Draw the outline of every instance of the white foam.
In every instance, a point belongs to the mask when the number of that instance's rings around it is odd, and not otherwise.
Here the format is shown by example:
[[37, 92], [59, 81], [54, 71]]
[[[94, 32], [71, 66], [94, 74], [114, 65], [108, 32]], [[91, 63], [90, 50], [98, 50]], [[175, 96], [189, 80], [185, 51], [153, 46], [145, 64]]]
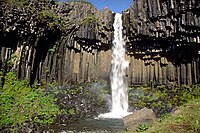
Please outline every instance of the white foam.
[[101, 114], [97, 117], [100, 119], [108, 119], [106, 118], [113, 119], [121, 119], [125, 117], [126, 116], [131, 114], [131, 112], [108, 112], [110, 113]]
[[129, 64], [129, 62], [125, 60], [125, 42], [122, 36], [123, 36], [122, 31], [123, 28], [122, 23], [122, 14], [116, 13], [115, 18], [114, 25], [113, 23], [114, 31], [114, 37], [112, 51], [112, 58], [111, 63], [112, 65], [110, 77], [111, 82], [112, 98], [112, 103], [111, 112], [104, 114], [99, 115], [99, 118], [122, 118], [127, 115], [131, 113], [128, 112], [128, 100], [127, 85], [125, 79], [126, 69], [128, 68]]

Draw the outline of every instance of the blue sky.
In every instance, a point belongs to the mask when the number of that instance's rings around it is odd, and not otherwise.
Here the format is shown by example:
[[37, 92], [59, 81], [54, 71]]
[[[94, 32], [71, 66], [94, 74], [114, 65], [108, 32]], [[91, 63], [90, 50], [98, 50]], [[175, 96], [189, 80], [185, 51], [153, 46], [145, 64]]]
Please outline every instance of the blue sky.
[[[121, 11], [128, 9], [126, 8], [130, 8], [129, 7], [133, 1], [134, 0], [86, 0], [90, 2], [99, 10], [107, 6], [108, 8], [114, 12], [118, 13], [123, 12]], [[61, 1], [67, 1], [65, 0], [58, 0]]]

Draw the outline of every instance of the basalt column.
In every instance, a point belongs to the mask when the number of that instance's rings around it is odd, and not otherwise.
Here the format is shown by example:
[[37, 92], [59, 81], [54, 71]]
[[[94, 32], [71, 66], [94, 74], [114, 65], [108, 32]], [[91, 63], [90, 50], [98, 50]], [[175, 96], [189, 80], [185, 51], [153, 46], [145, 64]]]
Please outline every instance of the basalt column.
[[[199, 37], [200, 35], [200, 1], [192, 0], [135, 0], [128, 10], [124, 11], [123, 13], [124, 35], [127, 41], [126, 46], [128, 51], [127, 53], [130, 57], [130, 59], [133, 64], [131, 69], [132, 73], [129, 77], [132, 84], [146, 84], [150, 83], [163, 84], [175, 83], [180, 84], [195, 84], [200, 83], [199, 77], [200, 77], [199, 73], [200, 41]], [[141, 72], [143, 77], [141, 83]]]
[[[105, 8], [99, 11], [88, 3], [81, 2], [55, 3], [57, 2], [45, 3], [46, 2], [36, 3], [32, 3], [37, 12], [33, 14], [30, 10], [25, 7], [21, 7], [17, 8], [13, 6], [9, 9], [5, 2], [1, 5], [0, 14], [0, 39], [1, 61], [0, 66], [5, 73], [11, 71], [16, 73], [18, 79], [27, 79], [33, 84], [35, 80], [39, 83], [54, 83], [63, 84], [67, 82], [89, 82], [97, 80], [104, 80], [109, 82], [109, 75], [111, 67], [111, 51], [113, 31], [114, 14], [107, 8]], [[43, 11], [45, 6], [48, 8], [48, 12]]]

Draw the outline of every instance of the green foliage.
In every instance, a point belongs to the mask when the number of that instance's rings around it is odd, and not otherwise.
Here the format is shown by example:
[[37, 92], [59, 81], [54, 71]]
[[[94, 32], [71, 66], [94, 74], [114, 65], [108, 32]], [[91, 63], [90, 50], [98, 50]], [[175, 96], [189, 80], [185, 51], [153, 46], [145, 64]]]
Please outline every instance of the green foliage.
[[8, 72], [5, 78], [5, 83], [2, 90], [1, 89], [0, 102], [0, 127], [5, 126], [14, 126], [19, 125], [26, 121], [28, 121], [34, 123], [36, 122], [42, 124], [49, 124], [53, 122], [56, 117], [57, 114], [59, 114], [59, 107], [53, 103], [57, 100], [51, 95], [49, 94], [44, 95], [44, 93], [42, 89], [34, 89], [30, 87], [28, 81], [24, 80], [18, 81], [17, 82], [15, 74], [11, 72]]
[[3, 84], [3, 77], [4, 79], [3, 71], [0, 71], [0, 90], [2, 90]]
[[69, 109], [68, 112], [69, 115], [75, 115], [76, 113], [75, 109]]
[[12, 54], [10, 58], [6, 63], [7, 63], [8, 67], [12, 67], [14, 65], [14, 61], [15, 61], [17, 57], [16, 54]]
[[166, 114], [162, 114], [158, 120], [160, 122], [161, 122], [168, 118], [170, 115], [169, 113], [164, 113]]
[[[149, 126], [147, 130], [146, 130], [142, 132], [149, 133], [199, 133], [200, 129], [200, 123], [199, 125], [200, 119], [200, 98], [197, 98], [197, 99], [189, 101], [189, 102], [179, 107], [179, 112], [175, 114], [172, 115], [168, 114], [164, 114], [162, 120], [158, 120], [157, 122], [153, 123], [153, 125]], [[139, 125], [139, 128], [138, 126], [137, 131], [128, 131], [127, 133], [134, 133], [139, 131], [143, 131], [140, 129], [145, 129], [145, 126], [143, 125]], [[126, 133], [127, 132], [125, 130], [124, 133]]]
[[[36, 0], [32, 1], [28, 0], [6, 0], [2, 2], [5, 6], [6, 4], [6, 9], [10, 11], [8, 12], [13, 13], [11, 11], [14, 9], [20, 9], [29, 16], [30, 15], [35, 17], [33, 18], [37, 18], [40, 23], [44, 26], [48, 26], [46, 27], [53, 31], [57, 28], [61, 30], [63, 30], [65, 27], [62, 26], [66, 25], [64, 21], [62, 20], [64, 19], [63, 16], [59, 15], [55, 12], [55, 10], [51, 4], [55, 2], [52, 2], [52, 0], [42, 0], [44, 1]], [[7, 29], [8, 31], [10, 30], [8, 29]], [[3, 12], [5, 12], [4, 10]], [[7, 15], [6, 13], [5, 15]]]
[[52, 54], [56, 51], [57, 45], [54, 45], [52, 49], [51, 47], [48, 51], [49, 52]]
[[95, 14], [91, 14], [89, 15], [83, 20], [81, 24], [86, 24], [95, 22], [94, 23], [98, 22], [97, 21], [97, 19]]
[[52, 11], [47, 7], [43, 7], [41, 11], [38, 13], [38, 17], [41, 22], [43, 23], [47, 23], [48, 27], [52, 30], [58, 26], [60, 26], [60, 22], [59, 19], [60, 19], [56, 13]]
[[98, 31], [99, 30], [98, 27], [98, 20], [95, 14], [91, 14], [89, 15], [84, 19], [80, 22], [80, 25], [86, 25], [91, 24], [95, 24], [95, 30]]
[[4, 0], [6, 1], [2, 1], [9, 6], [14, 7], [22, 7], [20, 8], [25, 7], [29, 4], [29, 1], [27, 0]]
[[177, 115], [177, 117], [175, 119], [176, 122], [179, 123], [183, 122], [184, 120], [184, 116], [181, 114]]
[[145, 123], [143, 123], [139, 125], [136, 130], [138, 132], [142, 132], [146, 131], [149, 127], [149, 124]]
[[147, 86], [146, 88], [142, 87], [138, 87], [134, 88], [135, 87], [129, 88], [129, 89], [130, 95], [129, 93], [130, 104], [137, 108], [141, 108], [146, 107], [154, 109], [157, 115], [160, 115], [168, 112], [173, 108], [184, 104], [193, 99], [200, 97], [200, 86], [198, 85], [193, 85], [191, 86], [187, 85], [183, 85], [181, 86], [172, 86], [168, 87], [164, 86], [159, 86], [152, 90], [149, 86], [149, 89]]
[[164, 133], [172, 133], [170, 132], [179, 133], [196, 133], [200, 131], [200, 123], [199, 125], [200, 119], [200, 103], [199, 101], [200, 99], [195, 99], [197, 100], [193, 100], [186, 104], [185, 104], [179, 108], [180, 111], [177, 115], [169, 116], [164, 120], [160, 122], [155, 123], [152, 127], [147, 130], [148, 133], [153, 133], [157, 132]]

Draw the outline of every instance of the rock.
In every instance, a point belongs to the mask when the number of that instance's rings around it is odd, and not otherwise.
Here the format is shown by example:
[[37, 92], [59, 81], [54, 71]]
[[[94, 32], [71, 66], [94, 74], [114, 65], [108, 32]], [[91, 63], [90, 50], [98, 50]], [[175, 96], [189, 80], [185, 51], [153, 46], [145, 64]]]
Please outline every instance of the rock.
[[170, 114], [173, 116], [175, 116], [181, 113], [182, 111], [182, 110], [178, 108], [174, 108], [171, 112]]
[[51, 133], [48, 131], [43, 131], [43, 133]]
[[[193, 1], [191, 0], [187, 1], [157, 0], [135, 0], [128, 10], [123, 13], [124, 35], [127, 41], [126, 46], [130, 61], [134, 62], [133, 63], [130, 69], [131, 73], [127, 77], [133, 77], [133, 79], [129, 79], [132, 83], [137, 84], [147, 84], [150, 82], [154, 82], [157, 84], [167, 84], [167, 82], [171, 82], [181, 84], [190, 84], [188, 85], [199, 83], [199, 74], [196, 70], [196, 64], [199, 64], [199, 58], [198, 54], [199, 46], [198, 35], [200, 31], [199, 18], [199, 13], [198, 13], [200, 1]], [[152, 60], [152, 57], [159, 56], [157, 55], [161, 55], [160, 59], [157, 58]], [[144, 56], [150, 56], [151, 58], [145, 59]], [[164, 58], [167, 62], [163, 63]], [[154, 61], [154, 64], [150, 63]], [[187, 69], [183, 68], [186, 66]]]
[[[18, 79], [28, 79], [32, 85], [36, 79], [41, 83], [57, 82], [59, 84], [67, 82], [79, 83], [103, 79], [109, 82], [110, 58], [111, 54], [110, 50], [112, 42], [112, 38], [114, 15], [108, 8], [103, 9], [99, 11], [94, 7], [86, 2], [66, 2], [68, 3], [54, 2], [49, 3], [45, 1], [39, 3], [34, 1], [31, 3], [33, 8], [35, 8], [37, 12], [33, 13], [27, 9], [21, 8], [22, 7], [15, 8], [13, 7], [7, 8], [6, 3], [8, 2], [3, 2], [0, 16], [0, 37], [2, 41], [0, 43], [1, 57], [3, 65], [10, 59], [12, 54], [16, 54], [17, 58], [13, 66], [9, 66], [7, 71], [12, 70], [16, 72]], [[44, 9], [43, 5], [47, 9], [49, 13], [39, 11]], [[45, 16], [38, 16], [43, 14]], [[21, 58], [26, 57], [28, 58]]]
[[[0, 38], [1, 40], [0, 45], [2, 65], [6, 67], [6, 71], [15, 71], [18, 79], [28, 79], [32, 85], [36, 79], [39, 83], [49, 83], [56, 82], [60, 84], [67, 82], [75, 83], [86, 82], [97, 80], [104, 80], [109, 82], [109, 76], [111, 65], [111, 51], [113, 36], [113, 30], [114, 14], [107, 7], [99, 11], [91, 5], [86, 2], [52, 3], [32, 1], [31, 6], [38, 12], [34, 13], [24, 8], [16, 8], [7, 6], [4, 2], [1, 6], [0, 12]], [[127, 75], [129, 84], [147, 84], [150, 82], [155, 82], [155, 84], [166, 84], [169, 82], [180, 84], [196, 84], [200, 82], [200, 75], [199, 64], [200, 60], [199, 53], [200, 50], [199, 45], [200, 41], [199, 36], [200, 29], [199, 6], [199, 1], [190, 0], [186, 1], [158, 0], [135, 0], [128, 10], [123, 12], [123, 31], [126, 42], [127, 58], [131, 62], [129, 68]], [[10, 60], [12, 54], [16, 54], [17, 56], [14, 66], [10, 66], [4, 65]], [[49, 12], [47, 14], [39, 12], [43, 9], [43, 6], [46, 6]], [[42, 14], [45, 16], [37, 16]]]
[[136, 129], [140, 124], [144, 124], [145, 123], [149, 125], [151, 125], [156, 119], [155, 112], [154, 114], [153, 110], [145, 108], [142, 109], [138, 111], [134, 112], [131, 114], [123, 118], [124, 125], [127, 130], [136, 130]]
[[[75, 133], [72, 131], [68, 131], [65, 133]], [[62, 133], [62, 132], [61, 131], [61, 133]]]
[[66, 131], [62, 130], [64, 131], [58, 132], [61, 133], [75, 133], [72, 131]]

